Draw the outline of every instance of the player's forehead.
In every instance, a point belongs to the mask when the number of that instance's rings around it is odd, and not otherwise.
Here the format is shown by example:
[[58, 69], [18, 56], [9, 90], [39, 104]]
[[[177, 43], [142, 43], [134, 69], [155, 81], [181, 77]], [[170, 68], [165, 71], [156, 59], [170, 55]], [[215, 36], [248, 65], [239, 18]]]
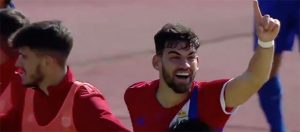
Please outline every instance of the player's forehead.
[[167, 42], [165, 48], [164, 53], [166, 53], [167, 54], [176, 52], [181, 53], [189, 53], [187, 54], [194, 53], [194, 55], [197, 51], [197, 49], [188, 42], [184, 41], [174, 41], [170, 42]]
[[34, 50], [33, 50], [28, 47], [20, 47], [19, 49], [18, 47], [19, 54], [24, 55], [30, 56], [35, 55], [35, 54]]

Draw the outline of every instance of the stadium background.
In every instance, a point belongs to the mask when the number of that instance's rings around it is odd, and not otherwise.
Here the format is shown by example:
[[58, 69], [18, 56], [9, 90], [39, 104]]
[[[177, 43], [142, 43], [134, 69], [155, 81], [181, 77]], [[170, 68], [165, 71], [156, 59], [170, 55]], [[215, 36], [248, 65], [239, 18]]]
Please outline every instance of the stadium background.
[[[17, 8], [30, 18], [32, 22], [37, 21], [55, 19], [62, 20], [65, 25], [71, 30], [75, 40], [74, 47], [69, 58], [69, 62], [78, 80], [89, 82], [99, 88], [106, 98], [113, 112], [127, 127], [131, 128], [128, 112], [123, 99], [124, 92], [129, 85], [135, 82], [145, 80], [152, 80], [158, 78], [158, 72], [153, 69], [151, 63], [151, 59], [154, 52], [154, 46], [153, 35], [167, 22], [176, 23], [180, 23], [190, 27], [198, 34], [202, 42], [202, 44], [198, 51], [200, 60], [200, 68], [196, 78], [197, 80], [208, 81], [213, 79], [228, 78], [235, 77], [244, 71], [252, 54], [252, 27], [253, 21], [252, 0], [203, 0], [14, 0]], [[300, 95], [300, 54], [296, 51], [284, 55], [285, 59], [280, 72], [284, 89], [284, 112], [287, 125], [290, 131], [300, 131], [299, 123], [300, 121], [300, 105], [298, 96]], [[268, 132], [268, 126], [258, 104], [257, 97], [255, 94], [246, 104], [242, 105], [236, 113], [229, 120], [224, 131], [235, 132], [243, 131], [246, 132]]]

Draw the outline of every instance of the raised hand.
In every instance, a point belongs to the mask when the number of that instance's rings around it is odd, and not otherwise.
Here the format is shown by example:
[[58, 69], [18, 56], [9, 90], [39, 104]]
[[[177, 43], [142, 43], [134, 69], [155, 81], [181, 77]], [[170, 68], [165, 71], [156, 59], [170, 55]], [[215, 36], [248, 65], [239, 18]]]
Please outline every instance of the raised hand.
[[269, 16], [271, 15], [265, 14], [263, 17], [260, 10], [259, 5], [257, 0], [254, 0], [253, 4], [254, 10], [255, 19], [256, 27], [256, 33], [258, 37], [261, 41], [266, 42], [274, 40], [277, 36], [279, 32], [280, 28], [280, 21], [278, 19], [274, 19]]

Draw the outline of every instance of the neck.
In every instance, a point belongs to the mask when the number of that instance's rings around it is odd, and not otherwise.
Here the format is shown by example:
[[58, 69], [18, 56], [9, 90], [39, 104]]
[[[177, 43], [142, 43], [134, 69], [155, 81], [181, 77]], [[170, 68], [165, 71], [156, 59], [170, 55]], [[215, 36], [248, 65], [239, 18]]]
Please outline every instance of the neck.
[[189, 93], [190, 92], [182, 93], [176, 93], [161, 79], [160, 81], [158, 90], [156, 94], [156, 97], [160, 104], [165, 108], [169, 108], [179, 104], [186, 99]]
[[49, 95], [48, 88], [50, 86], [55, 86], [59, 84], [63, 79], [65, 76], [67, 72], [67, 67], [65, 66], [66, 67], [62, 68], [59, 67], [51, 69], [49, 73], [44, 79], [44, 80], [39, 86], [42, 91], [47, 95]]

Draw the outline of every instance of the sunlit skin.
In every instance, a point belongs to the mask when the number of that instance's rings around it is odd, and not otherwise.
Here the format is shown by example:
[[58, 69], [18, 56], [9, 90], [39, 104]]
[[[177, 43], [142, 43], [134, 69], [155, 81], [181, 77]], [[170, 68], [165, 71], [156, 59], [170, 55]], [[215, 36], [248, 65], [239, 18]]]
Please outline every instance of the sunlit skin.
[[196, 55], [196, 51], [194, 48], [190, 49], [182, 49], [182, 46], [185, 46], [185, 42], [181, 42], [176, 48], [166, 48], [163, 53], [161, 60], [162, 65], [160, 71], [161, 75], [162, 73], [162, 78], [168, 86], [170, 88], [176, 93], [184, 93], [188, 92], [190, 88], [195, 77], [195, 74], [198, 69], [198, 56]]
[[22, 84], [28, 87], [38, 87], [40, 83], [44, 80], [44, 76], [42, 72], [41, 66], [41, 62], [43, 58], [40, 56], [39, 56], [29, 48], [27, 47], [22, 47], [24, 48], [20, 48], [19, 51], [20, 54], [16, 63], [16, 67], [20, 68], [20, 70], [19, 72], [22, 78]]
[[167, 108], [171, 107], [181, 101], [185, 99], [189, 93], [192, 83], [194, 80], [196, 72], [198, 69], [198, 57], [196, 53], [196, 48], [183, 48], [186, 46], [186, 42], [180, 41], [176, 47], [170, 48], [165, 48], [162, 55], [154, 55], [152, 62], [154, 68], [159, 71], [159, 77], [160, 79], [159, 88], [156, 95], [158, 100], [163, 107]]
[[67, 66], [65, 65], [62, 67], [60, 66], [55, 58], [48, 54], [47, 54], [43, 51], [33, 50], [27, 47], [22, 47], [18, 49], [20, 54], [16, 63], [16, 67], [20, 68], [19, 69], [18, 72], [21, 76], [23, 85], [33, 88], [38, 88], [42, 90], [47, 96], [48, 94], [48, 86], [54, 86], [58, 84], [63, 78], [65, 75], [67, 71]]

